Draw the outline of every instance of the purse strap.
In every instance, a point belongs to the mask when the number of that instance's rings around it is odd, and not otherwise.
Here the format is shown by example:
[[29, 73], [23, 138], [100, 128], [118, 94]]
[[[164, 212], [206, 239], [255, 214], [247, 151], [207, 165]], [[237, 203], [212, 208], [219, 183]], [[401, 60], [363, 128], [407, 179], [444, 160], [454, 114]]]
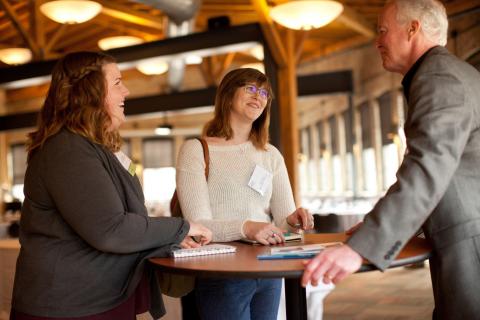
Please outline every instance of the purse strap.
[[209, 171], [209, 150], [207, 142], [204, 138], [195, 138], [200, 141], [202, 145], [203, 152], [205, 164], [205, 176], [208, 181]]

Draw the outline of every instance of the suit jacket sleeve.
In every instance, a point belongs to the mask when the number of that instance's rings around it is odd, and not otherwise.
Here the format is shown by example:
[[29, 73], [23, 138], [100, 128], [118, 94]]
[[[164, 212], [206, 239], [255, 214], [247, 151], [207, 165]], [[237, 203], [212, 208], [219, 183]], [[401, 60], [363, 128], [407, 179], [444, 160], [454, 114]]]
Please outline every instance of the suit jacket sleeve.
[[410, 89], [409, 111], [405, 128], [408, 150], [397, 173], [397, 181], [366, 217], [363, 226], [349, 239], [348, 244], [356, 251], [382, 270], [388, 267], [401, 249], [422, 225], [432, 212], [443, 196], [457, 168], [467, 141], [472, 123], [472, 110], [464, 102], [464, 90], [460, 80], [448, 72], [448, 66], [437, 66], [433, 68], [422, 68], [418, 70]]

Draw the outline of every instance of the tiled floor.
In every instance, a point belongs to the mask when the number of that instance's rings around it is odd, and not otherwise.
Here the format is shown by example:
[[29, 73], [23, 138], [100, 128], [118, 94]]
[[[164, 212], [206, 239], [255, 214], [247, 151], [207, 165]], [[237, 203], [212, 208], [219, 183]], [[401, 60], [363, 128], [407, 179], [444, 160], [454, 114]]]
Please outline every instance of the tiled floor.
[[433, 296], [428, 265], [424, 267], [419, 269], [398, 268], [389, 270], [384, 273], [377, 271], [352, 275], [337, 286], [324, 300], [324, 313], [323, 320], [378, 320], [382, 319], [397, 320], [430, 320], [433, 308]]

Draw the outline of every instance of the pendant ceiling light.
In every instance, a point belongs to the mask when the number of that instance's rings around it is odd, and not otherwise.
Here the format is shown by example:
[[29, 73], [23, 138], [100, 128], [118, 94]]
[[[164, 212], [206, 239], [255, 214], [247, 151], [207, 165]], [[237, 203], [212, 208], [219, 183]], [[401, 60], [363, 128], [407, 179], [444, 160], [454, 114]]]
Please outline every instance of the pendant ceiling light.
[[173, 129], [173, 126], [169, 124], [163, 124], [156, 127], [154, 131], [156, 135], [162, 136], [166, 136], [170, 135]]
[[147, 59], [142, 61], [137, 64], [136, 68], [142, 73], [146, 75], [159, 75], [164, 73], [168, 71], [168, 65], [167, 61], [164, 60], [166, 59], [158, 58], [153, 58], [151, 59]]
[[66, 24], [76, 24], [85, 22], [93, 18], [98, 14], [99, 14], [102, 8], [101, 4], [94, 1], [84, 0], [57, 0], [55, 1], [50, 1], [43, 4], [40, 7], [41, 12], [51, 19], [59, 23]]
[[270, 15], [273, 20], [279, 24], [288, 28], [298, 30], [309, 30], [322, 27], [331, 22], [341, 14], [343, 10], [343, 5], [337, 1], [325, 0], [313, 0], [311, 1], [303, 0], [302, 0], [288, 2], [274, 7], [270, 10]]
[[189, 65], [197, 65], [202, 63], [203, 59], [201, 56], [197, 55], [190, 54], [186, 56], [185, 57], [185, 63]]
[[106, 50], [123, 47], [135, 45], [142, 43], [143, 43], [143, 39], [133, 36], [112, 36], [114, 37], [110, 37], [104, 38], [98, 41], [98, 45], [102, 50]]
[[29, 62], [32, 58], [32, 54], [30, 50], [26, 48], [8, 48], [4, 49], [0, 49], [0, 59], [3, 63], [11, 65], [16, 65], [23, 64]]

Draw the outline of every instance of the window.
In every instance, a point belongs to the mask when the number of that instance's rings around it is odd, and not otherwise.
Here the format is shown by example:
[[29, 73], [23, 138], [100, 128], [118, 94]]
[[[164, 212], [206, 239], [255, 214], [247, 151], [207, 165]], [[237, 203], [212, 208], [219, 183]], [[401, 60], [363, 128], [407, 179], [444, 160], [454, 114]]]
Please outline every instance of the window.
[[123, 139], [123, 143], [121, 147], [121, 151], [130, 158], [132, 157], [131, 144], [130, 140], [128, 139]]
[[396, 172], [399, 166], [398, 159], [398, 151], [393, 139], [397, 131], [392, 120], [392, 110], [391, 95], [389, 91], [378, 98], [378, 102], [380, 107], [381, 131], [382, 141], [383, 176], [383, 187], [385, 191], [388, 187], [396, 181]]
[[25, 144], [16, 144], [11, 146], [12, 166], [11, 164], [12, 180], [12, 196], [17, 199], [23, 202], [24, 198], [23, 188], [24, 184], [24, 180], [27, 163], [27, 155], [26, 148]]
[[145, 139], [143, 142], [143, 185], [146, 204], [151, 215], [169, 215], [169, 203], [176, 187], [175, 178], [174, 153], [174, 145], [172, 139], [154, 138], [152, 139]]

